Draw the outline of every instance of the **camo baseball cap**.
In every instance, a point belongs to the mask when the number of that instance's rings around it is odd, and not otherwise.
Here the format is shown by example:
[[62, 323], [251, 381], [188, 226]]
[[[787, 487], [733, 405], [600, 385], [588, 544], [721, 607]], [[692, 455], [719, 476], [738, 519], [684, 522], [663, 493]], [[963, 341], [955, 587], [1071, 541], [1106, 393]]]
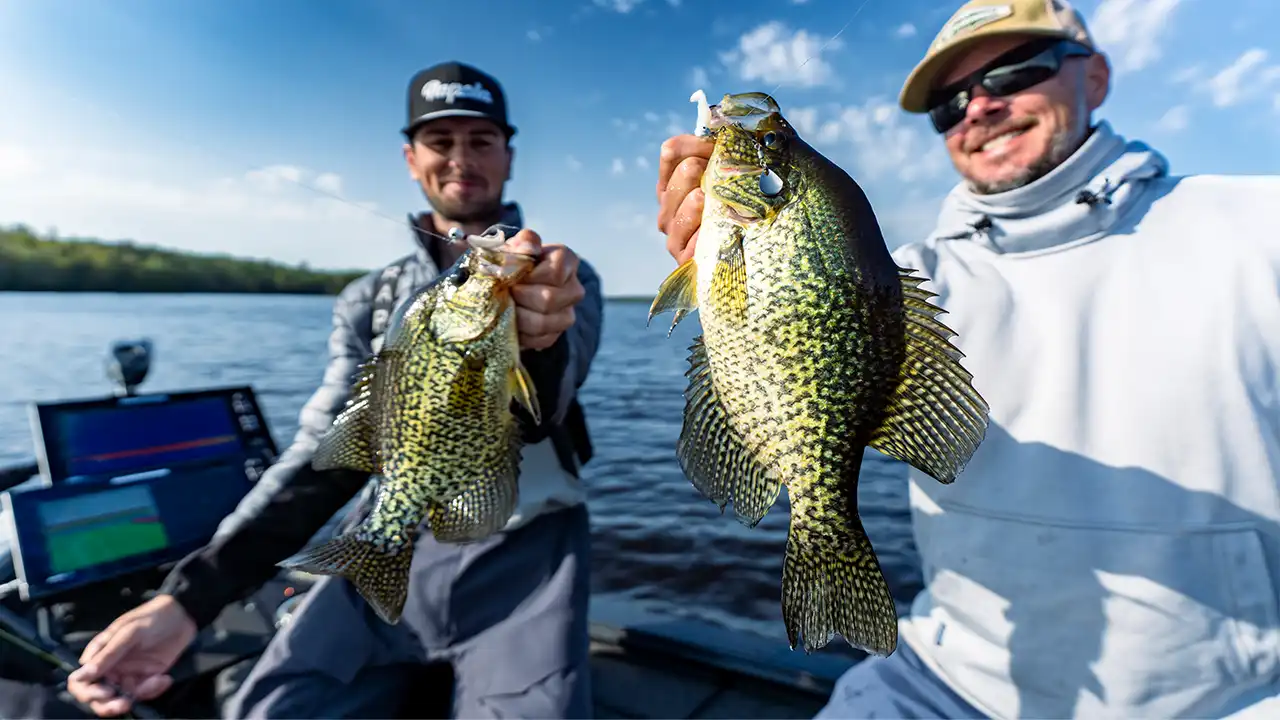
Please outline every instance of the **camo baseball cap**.
[[1024, 36], [1057, 37], [1074, 41], [1096, 52], [1096, 46], [1081, 13], [1064, 0], [970, 0], [957, 10], [938, 32], [921, 62], [911, 71], [900, 92], [900, 106], [908, 112], [923, 113], [928, 111], [928, 98], [937, 77], [970, 48], [984, 39], [1001, 36]]

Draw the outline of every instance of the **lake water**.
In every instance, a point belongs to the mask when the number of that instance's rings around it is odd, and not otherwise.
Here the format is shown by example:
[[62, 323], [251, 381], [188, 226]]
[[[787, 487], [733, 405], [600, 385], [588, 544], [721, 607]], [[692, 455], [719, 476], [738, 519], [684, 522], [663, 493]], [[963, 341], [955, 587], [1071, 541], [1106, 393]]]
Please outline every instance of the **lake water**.
[[[687, 348], [699, 328], [695, 313], [666, 338], [670, 314], [646, 328], [647, 304], [611, 301], [607, 306], [601, 346], [581, 395], [597, 454], [584, 471], [594, 530], [593, 588], [597, 594], [623, 598], [660, 613], [701, 619], [786, 641], [780, 613], [780, 581], [788, 518], [785, 494], [757, 527], [749, 530], [696, 493], [679, 468], [673, 451], [681, 424]], [[30, 401], [89, 397], [110, 392], [103, 365], [111, 341], [149, 336], [155, 345], [154, 364], [142, 391], [178, 390], [203, 385], [253, 384], [281, 450], [287, 447], [297, 427], [297, 412], [320, 381], [325, 364], [332, 298], [315, 296], [70, 294], [0, 294], [0, 371], [5, 382], [0, 393], [0, 465], [31, 457], [27, 406]], [[907, 512], [906, 479], [899, 465], [870, 450], [864, 463], [859, 500], [862, 518], [900, 607], [918, 592], [921, 581]]]

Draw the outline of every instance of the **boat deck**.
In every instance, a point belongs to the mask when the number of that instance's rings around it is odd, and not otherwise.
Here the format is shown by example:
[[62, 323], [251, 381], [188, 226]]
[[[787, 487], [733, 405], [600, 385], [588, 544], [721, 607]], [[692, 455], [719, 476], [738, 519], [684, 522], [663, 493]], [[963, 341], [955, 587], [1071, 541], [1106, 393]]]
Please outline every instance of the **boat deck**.
[[595, 718], [811, 718], [825, 703], [825, 696], [717, 669], [677, 660], [639, 659], [608, 645], [592, 643], [592, 662]]
[[811, 718], [824, 706], [836, 679], [860, 658], [834, 652], [806, 654], [788, 649], [785, 644], [696, 622], [653, 618], [628, 607], [593, 601], [591, 634], [593, 682], [596, 718]]

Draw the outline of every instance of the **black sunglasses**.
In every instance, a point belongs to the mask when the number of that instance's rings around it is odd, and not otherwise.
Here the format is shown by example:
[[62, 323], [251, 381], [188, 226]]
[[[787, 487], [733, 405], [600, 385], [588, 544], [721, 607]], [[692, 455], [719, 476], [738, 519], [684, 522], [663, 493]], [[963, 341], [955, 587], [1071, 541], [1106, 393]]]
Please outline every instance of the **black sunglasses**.
[[937, 132], [944, 133], [964, 119], [972, 95], [971, 89], [977, 84], [993, 96], [1003, 97], [1025, 90], [1052, 78], [1060, 71], [1063, 60], [1069, 57], [1087, 57], [1095, 54], [1089, 48], [1070, 40], [1035, 41], [1006, 53], [962, 80], [931, 93], [928, 114]]

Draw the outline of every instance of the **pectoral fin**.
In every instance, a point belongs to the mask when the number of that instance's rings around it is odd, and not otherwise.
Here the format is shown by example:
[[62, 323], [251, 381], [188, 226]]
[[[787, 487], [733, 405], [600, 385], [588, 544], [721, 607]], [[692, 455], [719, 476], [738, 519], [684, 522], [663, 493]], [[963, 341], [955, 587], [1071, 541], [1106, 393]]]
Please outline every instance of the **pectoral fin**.
[[536, 424], [541, 424], [541, 409], [538, 402], [535, 388], [532, 379], [527, 370], [518, 360], [509, 371], [508, 378], [513, 399], [530, 414]]
[[661, 284], [650, 309], [647, 324], [657, 315], [673, 309], [676, 313], [668, 333], [668, 337], [681, 320], [697, 307], [697, 298], [696, 285], [697, 269], [695, 260], [692, 257], [674, 270]]
[[745, 325], [747, 312], [747, 278], [745, 260], [742, 242], [743, 232], [741, 228], [733, 227], [729, 237], [720, 250], [718, 260], [713, 271], [710, 291], [709, 295], [717, 317], [726, 323], [736, 327]]
[[967, 463], [984, 438], [988, 422], [989, 406], [971, 384], [972, 376], [959, 362], [963, 355], [949, 340], [956, 333], [935, 318], [943, 311], [929, 301], [936, 294], [918, 287], [927, 278], [910, 276], [913, 271], [904, 270], [900, 272], [905, 320], [906, 350], [898, 386], [890, 400], [887, 416], [868, 444], [889, 456], [907, 463], [945, 484], [951, 483]]

